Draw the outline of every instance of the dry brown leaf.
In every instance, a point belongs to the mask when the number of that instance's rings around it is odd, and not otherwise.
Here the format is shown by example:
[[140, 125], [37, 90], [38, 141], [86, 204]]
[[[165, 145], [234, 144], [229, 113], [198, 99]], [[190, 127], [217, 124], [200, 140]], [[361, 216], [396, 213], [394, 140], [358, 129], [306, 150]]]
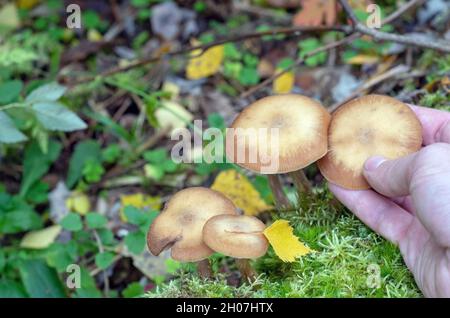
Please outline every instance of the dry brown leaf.
[[323, 24], [329, 26], [334, 25], [336, 21], [338, 9], [337, 5], [336, 0], [301, 0], [302, 9], [294, 16], [293, 21], [293, 25], [298, 26], [318, 26]]

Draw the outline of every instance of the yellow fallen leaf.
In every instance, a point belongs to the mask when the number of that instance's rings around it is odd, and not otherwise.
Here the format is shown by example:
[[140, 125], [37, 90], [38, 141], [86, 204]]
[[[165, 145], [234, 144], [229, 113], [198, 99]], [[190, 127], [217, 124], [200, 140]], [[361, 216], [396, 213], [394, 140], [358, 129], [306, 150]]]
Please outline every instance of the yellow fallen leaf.
[[102, 34], [98, 31], [94, 29], [90, 29], [88, 32], [87, 37], [89, 41], [94, 42], [99, 42], [103, 40], [103, 38]]
[[[291, 72], [286, 72], [274, 80], [273, 85], [273, 89], [274, 93], [279, 94], [285, 94], [291, 92], [292, 89], [294, 85], [295, 79], [295, 75]], [[282, 70], [277, 70], [278, 73]]]
[[274, 208], [267, 204], [261, 197], [258, 191], [253, 186], [245, 176], [232, 169], [229, 170], [226, 170], [219, 173], [211, 187], [211, 189], [221, 192], [233, 202], [236, 206], [244, 211], [244, 214], [252, 216], [271, 209]]
[[192, 51], [191, 56], [193, 56], [190, 60], [186, 68], [186, 75], [188, 79], [194, 80], [202, 78], [207, 77], [216, 73], [221, 67], [224, 55], [224, 45], [218, 45], [208, 49], [201, 55], [202, 51], [200, 49]]
[[20, 247], [24, 248], [35, 249], [42, 249], [46, 248], [55, 241], [62, 229], [60, 225], [54, 225], [44, 229], [35, 231], [28, 232], [23, 238], [20, 243]]
[[180, 87], [176, 84], [172, 82], [168, 81], [165, 81], [163, 85], [161, 90], [167, 92], [171, 93], [171, 98], [177, 98], [179, 95], [180, 91]]
[[307, 254], [312, 251], [302, 243], [299, 240], [293, 233], [293, 229], [286, 220], [277, 220], [270, 226], [264, 230], [264, 234], [274, 249], [275, 253], [282, 261], [287, 262], [294, 262], [296, 258]]
[[124, 195], [120, 197], [122, 208], [121, 206], [120, 215], [123, 222], [127, 222], [126, 216], [124, 212], [126, 206], [133, 206], [139, 209], [150, 208], [154, 210], [161, 210], [161, 198], [158, 196], [153, 196], [155, 197], [145, 195], [142, 193], [135, 193], [137, 194]]
[[373, 64], [378, 62], [379, 61], [379, 57], [371, 55], [360, 54], [350, 58], [346, 61], [348, 65], [349, 64], [357, 65], [368, 64]]
[[40, 2], [40, 0], [18, 0], [17, 3], [19, 8], [22, 9], [30, 9], [34, 7], [34, 6]]
[[89, 212], [91, 207], [89, 197], [85, 194], [81, 192], [77, 191], [73, 191], [70, 196], [66, 199], [66, 207], [71, 211], [79, 213], [81, 215], [85, 215]]
[[158, 122], [161, 129], [168, 129], [167, 136], [170, 136], [173, 130], [180, 128], [184, 128], [194, 119], [193, 115], [182, 106], [176, 102], [168, 101], [163, 101], [163, 107], [159, 107], [155, 112], [155, 116]]

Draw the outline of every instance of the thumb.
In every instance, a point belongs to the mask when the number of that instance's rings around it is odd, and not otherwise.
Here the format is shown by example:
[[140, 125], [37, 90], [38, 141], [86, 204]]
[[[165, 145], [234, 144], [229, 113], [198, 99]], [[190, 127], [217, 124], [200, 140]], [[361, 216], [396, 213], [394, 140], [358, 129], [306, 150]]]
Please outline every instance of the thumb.
[[386, 196], [391, 197], [405, 196], [410, 194], [410, 185], [413, 172], [413, 163], [417, 154], [415, 153], [408, 156], [394, 160], [388, 160], [383, 157], [377, 156], [369, 158], [365, 163], [363, 172], [366, 179], [373, 189]]

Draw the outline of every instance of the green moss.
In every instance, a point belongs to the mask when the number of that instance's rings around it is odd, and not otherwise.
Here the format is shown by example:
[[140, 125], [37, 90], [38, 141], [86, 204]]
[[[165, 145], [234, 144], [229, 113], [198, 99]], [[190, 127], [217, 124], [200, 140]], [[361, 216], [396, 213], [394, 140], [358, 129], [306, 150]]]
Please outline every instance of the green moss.
[[[253, 284], [243, 284], [237, 287], [227, 285], [227, 279], [231, 274], [218, 274], [214, 280], [201, 280], [195, 273], [183, 271], [167, 283], [157, 287], [155, 291], [148, 293], [145, 297], [420, 297], [421, 293], [416, 286], [412, 276], [406, 267], [397, 248], [373, 232], [343, 207], [333, 208], [329, 191], [319, 190], [317, 198], [312, 200], [306, 199], [300, 200], [299, 207], [294, 211], [285, 212], [273, 216], [274, 219], [280, 218], [287, 219], [294, 228], [295, 234], [315, 252], [292, 263], [283, 263], [275, 254], [272, 249], [263, 257], [257, 260], [254, 264], [260, 276]], [[233, 273], [237, 270], [231, 258], [214, 255], [213, 264], [219, 263], [224, 267], [229, 267]]]

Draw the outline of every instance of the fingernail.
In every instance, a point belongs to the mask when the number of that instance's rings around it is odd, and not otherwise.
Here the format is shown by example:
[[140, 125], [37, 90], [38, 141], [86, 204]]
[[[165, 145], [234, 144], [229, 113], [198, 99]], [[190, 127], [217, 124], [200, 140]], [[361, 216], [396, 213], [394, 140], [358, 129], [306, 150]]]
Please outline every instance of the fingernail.
[[372, 171], [379, 167], [386, 159], [384, 157], [380, 156], [375, 156], [370, 158], [365, 162], [364, 167], [364, 169], [367, 171]]

